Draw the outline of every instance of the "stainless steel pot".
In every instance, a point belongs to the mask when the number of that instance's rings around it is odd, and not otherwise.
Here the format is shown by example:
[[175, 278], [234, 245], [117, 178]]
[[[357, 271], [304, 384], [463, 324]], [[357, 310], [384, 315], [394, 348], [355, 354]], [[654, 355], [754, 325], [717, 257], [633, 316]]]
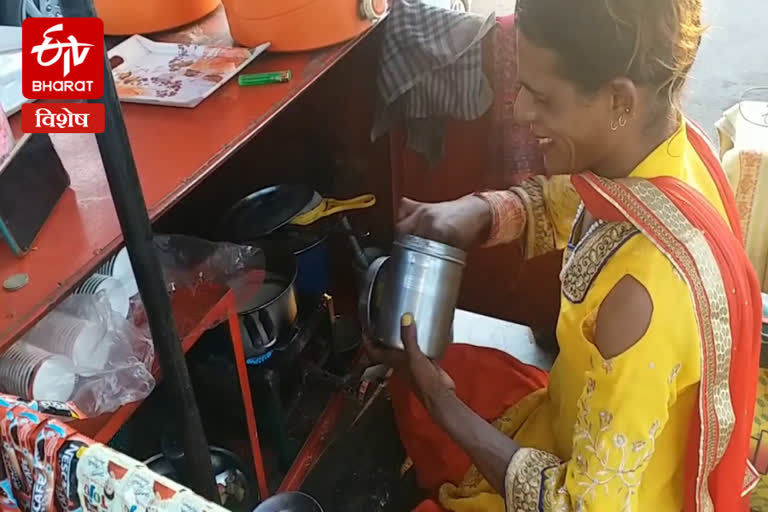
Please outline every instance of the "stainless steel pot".
[[304, 493], [295, 491], [282, 493], [273, 496], [260, 504], [253, 512], [323, 512], [323, 510], [316, 500], [310, 496]]
[[[234, 512], [250, 512], [259, 499], [258, 483], [252, 471], [241, 458], [231, 451], [219, 447], [209, 446], [212, 467], [221, 505]], [[161, 452], [149, 458], [144, 463], [149, 469], [160, 475], [183, 485], [190, 485], [184, 478], [188, 473], [185, 466], [186, 458], [184, 449], [174, 432], [166, 432], [161, 439]]]
[[281, 333], [295, 324], [298, 311], [295, 287], [297, 268], [295, 258], [290, 252], [273, 248], [266, 248], [265, 279], [258, 292], [245, 303], [238, 305], [244, 349], [246, 358], [260, 355], [276, 343]]
[[420, 348], [429, 358], [440, 359], [453, 339], [452, 332], [453, 318], [457, 303], [466, 255], [462, 250], [437, 242], [410, 235], [406, 235], [397, 239], [393, 245], [393, 256], [377, 258], [369, 268], [359, 302], [362, 323], [369, 336], [386, 345], [396, 348], [403, 348], [400, 336], [400, 322], [403, 314], [412, 313], [415, 317]]

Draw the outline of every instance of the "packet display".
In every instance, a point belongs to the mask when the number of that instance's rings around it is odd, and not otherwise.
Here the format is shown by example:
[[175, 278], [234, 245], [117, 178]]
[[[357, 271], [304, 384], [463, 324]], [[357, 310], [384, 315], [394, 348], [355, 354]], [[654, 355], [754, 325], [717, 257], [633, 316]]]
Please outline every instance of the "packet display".
[[86, 448], [79, 457], [76, 469], [78, 495], [82, 508], [90, 512], [100, 512], [129, 510], [122, 507], [122, 490], [129, 472], [138, 467], [140, 463], [100, 444], [96, 444]]
[[39, 411], [39, 405], [37, 401], [33, 400], [24, 400], [17, 396], [0, 393], [0, 407], [3, 404], [24, 405], [28, 408], [34, 411]]
[[185, 488], [168, 479], [156, 474], [143, 465], [131, 471], [126, 478], [121, 490], [121, 498], [124, 509], [133, 512], [174, 512], [178, 510], [173, 499], [180, 493], [185, 492]]
[[38, 400], [37, 402], [37, 408], [40, 412], [51, 416], [55, 416], [65, 421], [70, 420], [87, 418], [88, 416], [81, 411], [73, 402], [46, 401]]
[[77, 468], [79, 461], [89, 444], [84, 441], [79, 440], [75, 437], [65, 441], [58, 453], [58, 467], [56, 475], [55, 492], [56, 502], [59, 512], [77, 512], [82, 510], [78, 489]]
[[31, 504], [31, 497], [34, 486], [34, 461], [35, 441], [38, 432], [48, 421], [45, 415], [39, 413], [37, 402], [27, 402], [8, 395], [0, 395], [0, 433], [2, 437], [0, 449], [10, 484], [11, 498], [15, 500], [19, 509], [25, 512], [30, 510]]
[[53, 510], [54, 469], [47, 452], [52, 451], [55, 458], [57, 448], [50, 445], [58, 445], [66, 436], [65, 428], [55, 422], [49, 422], [40, 429], [35, 443], [34, 464], [34, 484], [32, 488], [30, 510], [34, 512], [39, 512]]
[[[209, 502], [169, 479], [155, 473], [139, 462], [100, 444], [96, 444], [61, 421], [49, 418], [35, 401], [28, 402], [0, 393], [0, 453], [3, 462], [0, 466], [0, 512], [111, 512], [225, 512], [224, 508]], [[58, 415], [65, 420], [78, 417], [73, 409], [57, 408]], [[50, 404], [43, 403], [43, 409], [50, 410]]]
[[19, 404], [9, 404], [10, 408], [5, 409], [2, 417], [0, 417], [0, 435], [2, 446], [2, 456], [11, 485], [13, 495], [21, 510], [28, 510], [29, 502], [29, 492], [27, 486], [20, 459], [17, 452], [16, 447], [18, 437], [11, 434], [11, 426], [17, 413], [28, 409], [24, 406]]
[[20, 510], [13, 494], [10, 481], [7, 475], [4, 464], [0, 464], [0, 512], [17, 512]]
[[50, 419], [39, 431], [35, 442], [34, 457], [34, 483], [31, 499], [31, 512], [38, 512], [54, 510], [54, 501], [59, 512], [77, 511], [81, 509], [77, 491], [75, 468], [77, 463], [77, 455], [79, 451], [88, 445], [90, 441], [62, 423]]
[[18, 406], [12, 409], [13, 415], [10, 425], [11, 440], [17, 456], [21, 469], [27, 494], [27, 500], [31, 499], [31, 496], [34, 485], [34, 458], [35, 442], [38, 431], [45, 426], [45, 418], [38, 413], [29, 409], [25, 406]]
[[3, 426], [7, 415], [20, 403], [14, 397], [0, 394], [0, 455], [3, 461], [2, 468], [2, 475], [0, 478], [0, 508], [3, 510], [18, 510], [18, 505], [15, 498], [16, 493], [16, 489], [23, 488], [23, 483], [21, 469], [16, 458], [14, 450], [10, 442], [10, 436], [3, 434]]
[[17, 396], [0, 393], [0, 401], [13, 402], [17, 404], [25, 405], [30, 409], [50, 416], [54, 416], [64, 421], [88, 418], [88, 415], [84, 414], [72, 401], [63, 402], [55, 401], [29, 400], [25, 400]]
[[143, 464], [101, 445], [94, 445], [85, 449], [77, 465], [78, 493], [82, 504], [82, 510], [90, 512], [123, 511], [136, 512], [227, 512], [225, 509], [198, 496], [191, 491], [167, 478], [153, 472]]
[[226, 509], [207, 500], [188, 490], [185, 490], [177, 495], [174, 499], [173, 508], [173, 512], [226, 512]]

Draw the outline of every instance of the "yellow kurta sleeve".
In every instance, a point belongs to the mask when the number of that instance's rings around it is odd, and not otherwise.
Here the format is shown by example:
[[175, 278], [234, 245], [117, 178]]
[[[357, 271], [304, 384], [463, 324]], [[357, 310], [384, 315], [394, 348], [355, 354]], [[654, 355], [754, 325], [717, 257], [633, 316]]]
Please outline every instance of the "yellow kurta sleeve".
[[[647, 489], [668, 489], [669, 468], [678, 467], [700, 373], [699, 339], [689, 291], [665, 256], [643, 236], [635, 236], [625, 243], [603, 267], [583, 304], [575, 305], [565, 301], [560, 315], [575, 315], [578, 308], [590, 309], [581, 324], [582, 340], [572, 340], [572, 344], [564, 349], [566, 358], [583, 357], [586, 361], [582, 389], [577, 394], [573, 426], [567, 458], [559, 458], [547, 452], [523, 448], [513, 458], [508, 468], [506, 484], [506, 503], [508, 511], [628, 511], [647, 510], [638, 500], [642, 481], [648, 499]], [[653, 314], [645, 335], [621, 355], [605, 360], [594, 343], [594, 323], [602, 300], [625, 275], [631, 275], [647, 289], [653, 301]], [[571, 381], [561, 379], [555, 386], [562, 386]], [[663, 448], [656, 453], [658, 443], [663, 443]], [[567, 332], [559, 331], [559, 336], [566, 336]], [[650, 463], [654, 469], [646, 472]]]
[[492, 226], [487, 246], [509, 243], [521, 239], [525, 257], [530, 258], [565, 247], [580, 200], [567, 176], [557, 176], [549, 178], [542, 176], [536, 176], [506, 191], [490, 192], [479, 194], [491, 205], [492, 215]]
[[627, 358], [631, 350], [612, 360], [604, 361], [595, 348], [593, 356], [594, 367], [589, 373], [577, 407], [577, 417], [573, 435], [571, 460], [563, 461], [551, 454], [537, 450], [522, 448], [513, 458], [508, 469], [506, 484], [507, 510], [515, 512], [533, 510], [553, 511], [566, 510], [611, 511], [636, 510], [640, 483], [655, 449], [655, 441], [667, 422], [669, 408], [676, 399], [676, 379], [681, 367], [680, 363], [661, 354], [653, 360], [639, 361]]

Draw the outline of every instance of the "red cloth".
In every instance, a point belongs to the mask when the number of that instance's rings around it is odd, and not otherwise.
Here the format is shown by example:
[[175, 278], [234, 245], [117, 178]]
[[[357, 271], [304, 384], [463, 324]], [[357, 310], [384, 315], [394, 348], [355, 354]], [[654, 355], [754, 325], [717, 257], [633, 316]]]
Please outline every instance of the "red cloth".
[[426, 500], [419, 505], [411, 512], [444, 512], [444, 510], [438, 503], [433, 500]]
[[[548, 379], [547, 373], [537, 368], [522, 363], [508, 354], [497, 350], [462, 344], [452, 344], [447, 351], [440, 366], [455, 380], [457, 396], [472, 409], [486, 420], [492, 421], [500, 417], [505, 410], [530, 393], [547, 385]], [[413, 461], [418, 483], [424, 489], [436, 492], [440, 485], [446, 482], [460, 483], [471, 464], [469, 457], [447, 434], [434, 423], [417, 398], [403, 381], [393, 377], [389, 384], [395, 418], [404, 447]]]
[[493, 42], [493, 70], [491, 79], [495, 95], [489, 141], [489, 151], [491, 168], [486, 185], [490, 188], [504, 188], [518, 184], [535, 173], [541, 172], [544, 168], [543, 156], [536, 140], [531, 134], [529, 126], [517, 123], [514, 118], [515, 103], [520, 90], [517, 61], [517, 40], [514, 14], [497, 18], [497, 25]]

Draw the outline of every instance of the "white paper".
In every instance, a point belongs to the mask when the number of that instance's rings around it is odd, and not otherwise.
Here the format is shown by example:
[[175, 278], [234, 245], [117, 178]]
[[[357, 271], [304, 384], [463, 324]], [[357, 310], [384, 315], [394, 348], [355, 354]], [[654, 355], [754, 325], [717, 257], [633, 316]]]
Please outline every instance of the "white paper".
[[0, 53], [11, 51], [20, 51], [22, 47], [22, 38], [21, 27], [4, 25], [0, 25]]
[[9, 116], [18, 111], [23, 103], [27, 101], [22, 94], [21, 70], [21, 51], [12, 51], [8, 52], [0, 53], [0, 103], [4, 112]]
[[[193, 108], [223, 85], [269, 47], [269, 43], [265, 43], [256, 48], [250, 49], [174, 43], [156, 42], [139, 35], [134, 35], [109, 51], [109, 58], [119, 57], [123, 62], [116, 66], [112, 71], [120, 101]], [[195, 69], [197, 65], [217, 61], [225, 63], [224, 69], [217, 71], [199, 71]], [[240, 61], [241, 55], [232, 58], [233, 53], [248, 55]], [[237, 61], [237, 66], [226, 59], [233, 59]]]

